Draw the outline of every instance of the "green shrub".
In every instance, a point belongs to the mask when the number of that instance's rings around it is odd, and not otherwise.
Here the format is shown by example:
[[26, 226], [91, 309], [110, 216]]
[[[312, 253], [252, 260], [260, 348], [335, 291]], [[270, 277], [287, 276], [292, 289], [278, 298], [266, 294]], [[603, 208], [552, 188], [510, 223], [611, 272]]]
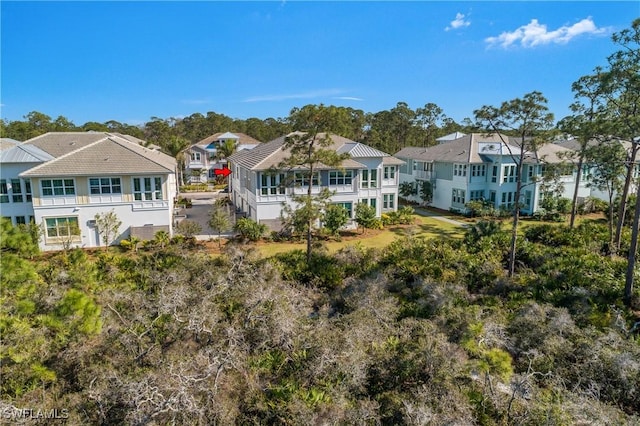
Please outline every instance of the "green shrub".
[[249, 218], [239, 218], [234, 227], [234, 230], [239, 233], [240, 238], [246, 241], [250, 241], [255, 242], [260, 240], [267, 231], [268, 227], [264, 224], [257, 223], [257, 222]]

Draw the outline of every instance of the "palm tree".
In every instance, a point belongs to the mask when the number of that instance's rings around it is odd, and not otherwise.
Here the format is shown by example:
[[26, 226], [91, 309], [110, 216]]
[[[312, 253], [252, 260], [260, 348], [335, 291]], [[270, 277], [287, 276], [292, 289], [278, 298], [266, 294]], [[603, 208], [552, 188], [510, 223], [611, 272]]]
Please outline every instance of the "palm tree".
[[230, 156], [236, 151], [236, 142], [232, 139], [226, 139], [216, 147], [216, 158], [218, 161], [225, 160]]
[[[232, 139], [226, 139], [216, 147], [216, 160], [222, 163], [224, 161], [225, 165], [227, 163], [226, 159], [232, 155], [236, 150], [236, 142]], [[227, 187], [228, 185], [228, 181], [229, 177], [227, 175]]]

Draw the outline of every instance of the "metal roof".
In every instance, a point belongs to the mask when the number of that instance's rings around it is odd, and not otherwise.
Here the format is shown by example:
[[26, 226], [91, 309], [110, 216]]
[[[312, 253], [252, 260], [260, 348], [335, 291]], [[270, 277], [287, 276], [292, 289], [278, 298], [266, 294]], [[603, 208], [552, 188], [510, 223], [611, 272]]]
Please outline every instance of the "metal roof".
[[19, 144], [11, 148], [0, 152], [0, 164], [9, 163], [42, 163], [53, 159], [54, 157], [37, 147], [29, 144]]

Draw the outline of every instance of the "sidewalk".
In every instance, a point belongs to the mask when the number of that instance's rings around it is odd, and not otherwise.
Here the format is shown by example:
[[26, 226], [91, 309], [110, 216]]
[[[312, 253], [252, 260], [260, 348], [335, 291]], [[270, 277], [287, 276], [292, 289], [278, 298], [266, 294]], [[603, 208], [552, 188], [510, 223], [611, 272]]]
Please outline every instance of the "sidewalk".
[[415, 213], [422, 216], [431, 217], [438, 220], [452, 224], [458, 226], [467, 227], [471, 224], [463, 222], [447, 218], [435, 213], [419, 207], [412, 206], [414, 209]]

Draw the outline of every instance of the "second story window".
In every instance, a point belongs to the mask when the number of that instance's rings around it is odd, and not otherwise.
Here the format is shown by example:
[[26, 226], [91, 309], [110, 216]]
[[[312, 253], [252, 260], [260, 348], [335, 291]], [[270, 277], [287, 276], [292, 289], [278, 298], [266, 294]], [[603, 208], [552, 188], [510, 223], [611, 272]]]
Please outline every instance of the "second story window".
[[201, 153], [199, 152], [192, 152], [191, 155], [191, 162], [200, 163], [201, 161]]
[[385, 166], [383, 172], [384, 173], [383, 178], [386, 179], [395, 179], [395, 173], [396, 169], [395, 166]]
[[[294, 176], [294, 180], [295, 186], [308, 186], [309, 184], [309, 174], [307, 173], [299, 172], [295, 172]], [[319, 175], [318, 173], [314, 173], [312, 178], [311, 180], [312, 186], [318, 186], [319, 184]]]
[[0, 180], [0, 203], [8, 203], [9, 199], [7, 183], [5, 179], [1, 179], [3, 180]]
[[485, 165], [483, 164], [475, 164], [471, 166], [471, 176], [476, 177], [485, 176]]
[[42, 194], [44, 197], [59, 196], [71, 195], [75, 195], [75, 187], [73, 179], [42, 179], [41, 182]]
[[121, 182], [120, 178], [89, 178], [90, 194], [94, 195], [101, 194], [121, 194]]
[[339, 171], [329, 171], [329, 185], [333, 186], [338, 185], [351, 185], [353, 177], [353, 170], [347, 170], [343, 172]]
[[133, 180], [133, 189], [134, 199], [138, 201], [162, 200], [162, 179], [159, 177], [135, 177]]
[[285, 194], [285, 188], [283, 185], [285, 181], [285, 175], [283, 174], [271, 175], [262, 173], [261, 178], [261, 195], [270, 195]]
[[377, 169], [365, 170], [367, 169], [361, 171], [361, 188], [377, 188]]
[[12, 201], [15, 203], [20, 203], [24, 201], [24, 198], [22, 192], [22, 187], [20, 179], [11, 179], [11, 181]]
[[453, 175], [456, 176], [466, 176], [467, 169], [467, 165], [465, 164], [454, 164], [454, 168], [453, 171], [454, 171]]
[[514, 165], [508, 165], [503, 167], [503, 183], [507, 183], [507, 182], [511, 183], [516, 181], [516, 166]]

